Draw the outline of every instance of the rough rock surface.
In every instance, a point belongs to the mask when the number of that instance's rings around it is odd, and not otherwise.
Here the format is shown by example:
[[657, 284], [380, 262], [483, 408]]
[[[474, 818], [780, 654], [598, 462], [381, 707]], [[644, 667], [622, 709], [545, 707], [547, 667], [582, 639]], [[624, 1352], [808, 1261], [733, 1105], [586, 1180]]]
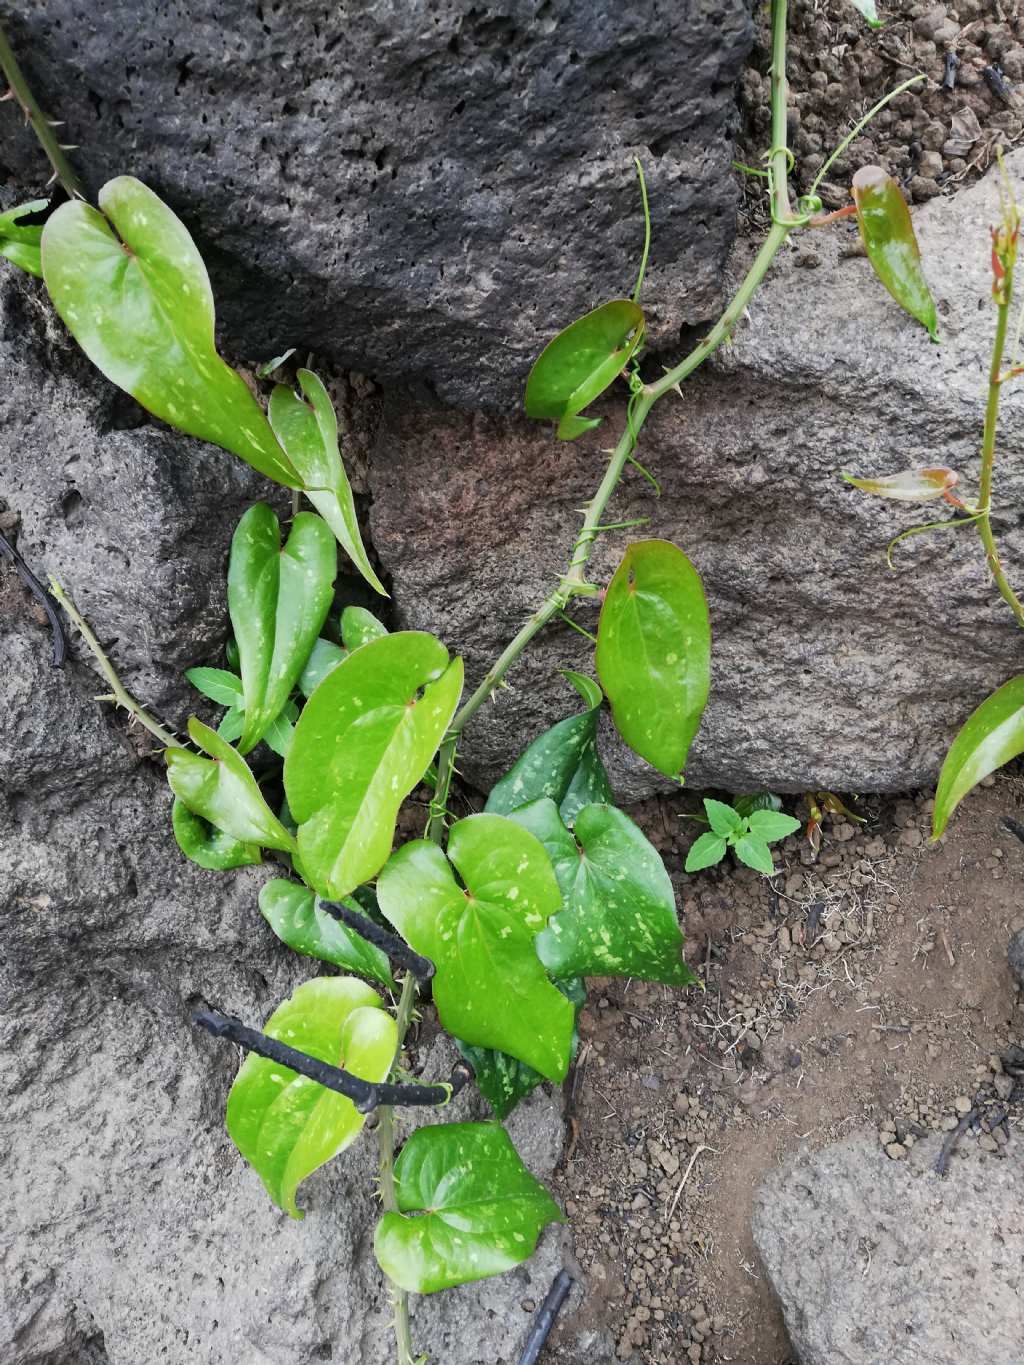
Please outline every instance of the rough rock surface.
[[[712, 698], [687, 771], [689, 783], [742, 790], [900, 790], [932, 782], [957, 727], [990, 691], [1023, 669], [1019, 629], [990, 583], [978, 541], [971, 531], [918, 537], [897, 548], [895, 574], [886, 569], [885, 543], [900, 530], [943, 513], [869, 498], [841, 482], [840, 471], [889, 473], [914, 465], [948, 464], [959, 470], [967, 497], [974, 496], [993, 325], [988, 228], [998, 218], [997, 181], [992, 173], [976, 186], [916, 211], [915, 222], [940, 313], [941, 347], [896, 307], [862, 257], [845, 255], [856, 238], [845, 226], [801, 242], [782, 256], [721, 361], [687, 382], [684, 401], [664, 400], [643, 430], [639, 456], [662, 482], [660, 500], [631, 472], [607, 514], [611, 521], [650, 517], [649, 527], [628, 533], [672, 538], [687, 551], [705, 579], [713, 625]], [[623, 407], [612, 407], [607, 426], [572, 445], [556, 442], [547, 430], [518, 420], [464, 416], [390, 394], [371, 474], [374, 537], [404, 622], [435, 630], [466, 655], [472, 683], [555, 583], [579, 525], [578, 507], [596, 486]], [[470, 728], [463, 763], [475, 779], [490, 781], [537, 730], [567, 713], [575, 703], [557, 668], [586, 666], [590, 647], [565, 626], [554, 626], [511, 675], [512, 686]], [[1003, 398], [995, 498], [999, 534], [1010, 579], [1024, 583], [1024, 539], [1015, 510], [1024, 499], [1024, 386], [1007, 385]], [[622, 797], [638, 797], [655, 787], [655, 777], [614, 752], [614, 784]], [[594, 581], [607, 581], [626, 536], [603, 535], [593, 561]], [[1024, 175], [1024, 153], [1007, 158], [1012, 175]], [[581, 603], [576, 617], [591, 626], [595, 611]]]
[[1018, 1138], [1002, 1158], [980, 1153], [968, 1137], [944, 1180], [931, 1170], [942, 1141], [938, 1134], [915, 1145], [906, 1160], [889, 1160], [873, 1132], [798, 1158], [764, 1182], [754, 1211], [755, 1240], [784, 1312], [790, 1336], [802, 1365], [961, 1365], [968, 1361], [999, 1365], [1019, 1365], [1024, 1328], [1024, 1158]]
[[[0, 1237], [0, 1357], [9, 1365], [232, 1365], [260, 1360], [265, 1365], [377, 1365], [390, 1359], [389, 1310], [372, 1254], [374, 1144], [361, 1143], [306, 1187], [307, 1220], [298, 1224], [276, 1211], [223, 1132], [223, 1109], [237, 1054], [192, 1029], [189, 1012], [205, 1003], [256, 1023], [317, 967], [281, 947], [258, 914], [256, 895], [265, 870], [205, 873], [180, 856], [169, 830], [169, 797], [159, 761], [139, 756], [133, 733], [91, 700], [103, 685], [85, 661], [52, 669], [49, 632], [13, 573], [0, 561], [0, 649], [5, 664], [0, 713], [0, 1051], [0, 1180], [6, 1195]], [[14, 283], [0, 291], [0, 430], [3, 442], [0, 494], [21, 518], [20, 548], [37, 573], [55, 572], [74, 594], [130, 681], [147, 700], [162, 696], [177, 718], [185, 701], [179, 669], [207, 658], [224, 631], [223, 568], [235, 517], [263, 486], [237, 459], [157, 429], [113, 399], [112, 390], [50, 332], [33, 284]], [[552, 1228], [535, 1259], [515, 1273], [416, 1306], [416, 1338], [435, 1358], [461, 1365], [511, 1358], [530, 1325], [521, 1300], [540, 1302], [562, 1257], [560, 1231]], [[512, 1127], [525, 1158], [543, 1178], [560, 1151], [562, 1124], [555, 1100], [538, 1093]]]
[[[509, 0], [493, 5], [460, 0], [362, 0], [341, 7], [321, 0], [169, 2], [141, 11], [136, 0], [97, 5], [90, 0], [11, 0], [4, 19], [44, 108], [59, 110], [91, 189], [114, 174], [135, 173], [165, 197], [193, 228], [208, 257], [225, 329], [244, 354], [264, 359], [291, 345], [330, 354], [342, 365], [386, 380], [425, 381], [446, 398], [465, 404], [515, 405], [527, 367], [542, 345], [567, 319], [632, 286], [643, 236], [632, 156], [643, 155], [650, 178], [663, 305], [651, 323], [662, 340], [710, 314], [735, 229], [736, 183], [728, 171], [736, 112], [732, 89], [752, 40], [746, 0], [615, 3], [604, 0]], [[44, 165], [29, 135], [11, 136], [18, 120], [6, 111], [0, 160], [23, 187], [42, 187]]]

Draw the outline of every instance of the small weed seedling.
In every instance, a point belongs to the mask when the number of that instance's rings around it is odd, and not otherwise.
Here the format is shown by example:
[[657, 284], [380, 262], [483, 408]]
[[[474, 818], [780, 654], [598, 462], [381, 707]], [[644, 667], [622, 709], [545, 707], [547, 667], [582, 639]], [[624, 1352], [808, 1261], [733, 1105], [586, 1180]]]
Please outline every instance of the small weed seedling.
[[730, 848], [741, 862], [768, 877], [776, 871], [770, 844], [782, 840], [800, 828], [800, 821], [779, 811], [767, 808], [754, 809], [745, 814], [732, 805], [704, 797], [704, 806], [711, 829], [700, 835], [689, 850], [685, 863], [685, 872], [692, 873], [719, 863]]

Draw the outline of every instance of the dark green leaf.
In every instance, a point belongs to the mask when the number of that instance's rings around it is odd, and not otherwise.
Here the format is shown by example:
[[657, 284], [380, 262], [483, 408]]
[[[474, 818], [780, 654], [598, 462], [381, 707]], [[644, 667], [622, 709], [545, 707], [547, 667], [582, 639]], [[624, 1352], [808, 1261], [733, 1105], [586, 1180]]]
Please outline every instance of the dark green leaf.
[[[283, 879], [273, 879], [265, 884], [259, 893], [259, 908], [276, 935], [294, 951], [370, 978], [388, 987], [395, 985], [387, 958], [381, 951], [321, 908], [319, 897], [299, 883]], [[351, 908], [362, 914], [362, 908], [355, 901], [345, 901]]]
[[415, 950], [433, 960], [437, 970], [433, 982], [434, 1001], [444, 1027], [470, 1044], [500, 1050], [528, 1063], [550, 1080], [563, 1080], [568, 1067], [575, 1012], [567, 999], [548, 980], [535, 950], [535, 937], [562, 903], [551, 862], [540, 843], [520, 825], [498, 815], [480, 814], [455, 823], [450, 832], [448, 853], [467, 890], [460, 886], [444, 853], [429, 840], [407, 843], [392, 856], [378, 878], [377, 893], [381, 911]]
[[422, 1127], [412, 1134], [399, 1155], [395, 1169], [399, 1213], [385, 1213], [378, 1223], [373, 1246], [380, 1266], [392, 1281], [409, 1292], [426, 1294], [496, 1275], [521, 1263], [532, 1254], [544, 1225], [565, 1219], [542, 1185], [527, 1171], [504, 1129], [494, 1123], [464, 1123]]
[[[249, 1053], [229, 1092], [226, 1118], [229, 1134], [245, 1159], [255, 1168], [273, 1202], [296, 1219], [302, 1217], [295, 1204], [295, 1193], [300, 1181], [352, 1144], [366, 1120], [349, 1099], [273, 1061]], [[375, 1083], [386, 1079], [393, 1063], [398, 1043], [395, 1020], [381, 1008], [381, 1002], [371, 986], [349, 977], [321, 977], [300, 985], [266, 1022], [264, 1033], [320, 1060]]]
[[763, 874], [769, 876], [774, 875], [775, 867], [771, 851], [764, 840], [754, 835], [747, 835], [737, 840], [733, 846], [736, 856], [746, 865]]
[[936, 307], [920, 264], [920, 252], [907, 204], [897, 181], [879, 166], [866, 166], [857, 171], [853, 179], [852, 188], [861, 235], [869, 260], [879, 279], [898, 304], [909, 314], [924, 325], [933, 339], [938, 340]]
[[322, 382], [311, 370], [299, 369], [297, 376], [303, 395], [302, 400], [287, 386], [277, 385], [272, 392], [269, 407], [269, 419], [275, 434], [302, 478], [305, 494], [317, 509], [366, 581], [383, 596], [388, 595], [369, 562], [359, 529], [352, 490], [339, 453], [337, 421], [332, 402]]
[[748, 825], [751, 832], [766, 843], [774, 842], [785, 838], [800, 829], [800, 821], [780, 812], [762, 809], [752, 812], [748, 818]]
[[0, 256], [4, 256], [21, 269], [38, 277], [42, 276], [40, 241], [42, 233], [42, 225], [19, 225], [19, 219], [39, 212], [48, 206], [48, 200], [40, 199], [16, 206], [0, 214]]
[[212, 758], [204, 758], [184, 748], [169, 748], [165, 753], [170, 789], [192, 812], [240, 842], [290, 851], [294, 848], [294, 840], [269, 809], [244, 759], [217, 733], [193, 717], [188, 722], [189, 736]]
[[733, 800], [732, 805], [738, 815], [745, 818], [755, 811], [762, 810], [768, 810], [777, 811], [781, 809], [781, 799], [775, 794], [768, 792], [762, 792], [738, 796]]
[[637, 541], [628, 548], [607, 589], [599, 623], [595, 663], [618, 729], [628, 746], [668, 777], [681, 774], [707, 700], [710, 681], [710, 623], [701, 578], [683, 552], [665, 540]]
[[222, 706], [233, 707], [242, 705], [242, 685], [240, 677], [226, 670], [212, 667], [194, 667], [185, 671], [185, 676], [194, 687], [210, 699]]
[[285, 788], [291, 810], [299, 825], [298, 843], [303, 865], [316, 890], [327, 899], [339, 899], [378, 873], [390, 853], [399, 806], [425, 773], [453, 716], [461, 692], [463, 675], [461, 659], [450, 660], [446, 648], [430, 634], [402, 631], [371, 642], [352, 652], [320, 683], [301, 713], [285, 768]]
[[718, 863], [724, 857], [727, 847], [726, 839], [711, 832], [707, 832], [699, 836], [688, 852], [684, 865], [686, 873], [693, 873]]
[[582, 419], [577, 416], [612, 384], [641, 343], [644, 331], [644, 315], [638, 305], [630, 300], [621, 299], [608, 302], [575, 322], [558, 334], [545, 348], [531, 370], [526, 386], [525, 409], [530, 417], [558, 422], [558, 437], [570, 440], [597, 426], [600, 419]]
[[244, 696], [245, 726], [239, 748], [244, 754], [253, 748], [282, 710], [305, 665], [331, 605], [337, 560], [335, 542], [325, 521], [311, 513], [297, 513], [286, 545], [282, 550], [278, 517], [266, 503], [256, 503], [243, 515], [233, 535], [228, 574], [228, 606], [240, 660]]
[[683, 937], [678, 925], [671, 882], [658, 853], [627, 815], [609, 805], [591, 805], [579, 811], [572, 834], [566, 829], [552, 800], [543, 798], [514, 812], [511, 818], [531, 831], [543, 844], [553, 864], [565, 907], [537, 939], [536, 952], [550, 973], [560, 976], [628, 976], [675, 985], [688, 985], [695, 979], [681, 957]]
[[703, 802], [711, 829], [716, 835], [727, 837], [743, 827], [743, 819], [730, 805], [705, 797]]
[[589, 708], [586, 712], [563, 720], [533, 741], [521, 755], [511, 769], [493, 788], [487, 801], [486, 810], [491, 813], [506, 814], [543, 796], [551, 797], [558, 805], [563, 820], [571, 826], [580, 808], [593, 803], [611, 803], [613, 799], [607, 776], [596, 747], [598, 721], [603, 694], [595, 682], [567, 669], [564, 674], [580, 693]]
[[191, 861], [208, 870], [226, 870], [240, 866], [258, 864], [262, 861], [258, 845], [240, 842], [189, 810], [180, 799], [175, 798], [172, 808], [172, 827], [178, 847]]
[[957, 735], [945, 758], [937, 786], [933, 818], [933, 838], [938, 838], [945, 830], [952, 812], [973, 787], [986, 776], [1024, 752], [1024, 674], [1006, 683], [984, 701], [969, 717]]
[[302, 482], [278, 443], [260, 407], [239, 374], [225, 364], [214, 349], [214, 303], [205, 266], [185, 226], [153, 192], [133, 177], [122, 176], [105, 183], [99, 194], [100, 213], [79, 199], [60, 206], [45, 224], [42, 235], [42, 265], [46, 285], [58, 313], [93, 364], [152, 413], [179, 430], [231, 450], [269, 478], [294, 488]]
[[342, 612], [340, 622], [341, 635], [343, 643], [348, 650], [353, 650], [375, 639], [381, 638], [389, 633], [386, 627], [369, 611], [363, 608], [349, 605]]

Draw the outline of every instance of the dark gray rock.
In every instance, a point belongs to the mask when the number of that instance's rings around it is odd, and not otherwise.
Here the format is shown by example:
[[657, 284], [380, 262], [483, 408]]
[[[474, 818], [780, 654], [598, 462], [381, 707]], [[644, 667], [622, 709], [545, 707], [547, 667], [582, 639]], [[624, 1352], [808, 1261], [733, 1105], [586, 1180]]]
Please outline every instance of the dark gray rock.
[[[580, 312], [632, 287], [643, 238], [632, 157], [642, 155], [650, 178], [655, 232], [654, 271], [662, 305], [651, 314], [652, 335], [665, 342], [712, 311], [735, 226], [737, 189], [730, 168], [735, 82], [752, 37], [745, 0], [688, 0], [668, 6], [649, 0], [513, 0], [483, 5], [466, 0], [361, 0], [341, 6], [316, 0], [253, 4], [224, 0], [140, 7], [136, 0], [96, 5], [91, 0], [11, 1], [4, 20], [43, 106], [66, 120], [67, 140], [81, 145], [74, 159], [92, 190], [115, 173], [135, 173], [169, 201], [194, 231], [210, 264], [224, 329], [234, 352], [265, 359], [290, 345], [331, 354], [340, 365], [388, 380], [422, 381], [455, 403], [492, 406], [518, 404], [527, 367], [548, 337]], [[3, 113], [0, 162], [26, 190], [40, 189], [49, 172], [10, 105]]]
[[944, 1180], [931, 1170], [942, 1139], [937, 1135], [916, 1144], [906, 1159], [889, 1160], [872, 1131], [812, 1154], [804, 1154], [766, 1179], [754, 1207], [754, 1237], [774, 1289], [782, 1305], [788, 1331], [802, 1365], [963, 1365], [967, 1361], [998, 1365], [1019, 1365], [1024, 1329], [1024, 1154], [1013, 1138], [1003, 1157], [980, 1153], [971, 1137], [961, 1143], [965, 1158], [955, 1157]]
[[[887, 473], [915, 465], [948, 464], [961, 471], [966, 497], [974, 496], [992, 331], [989, 225], [999, 217], [996, 174], [915, 214], [926, 267], [938, 300], [944, 344], [937, 346], [886, 295], [863, 258], [839, 259], [848, 229], [814, 235], [821, 268], [801, 268], [796, 250], [782, 256], [728, 350], [685, 385], [685, 400], [664, 399], [642, 433], [640, 457], [662, 482], [660, 499], [631, 471], [608, 511], [611, 521], [648, 517], [650, 526], [627, 534], [667, 537], [687, 551], [705, 579], [713, 624], [713, 692], [686, 776], [692, 785], [744, 790], [903, 790], [933, 782], [948, 744], [971, 710], [1024, 665], [1019, 629], [990, 582], [979, 543], [970, 530], [916, 538], [897, 548], [895, 574], [886, 568], [885, 543], [900, 530], [943, 513], [869, 498], [841, 482], [840, 471]], [[572, 445], [557, 443], [546, 429], [520, 421], [466, 417], [390, 393], [371, 473], [374, 541], [391, 578], [403, 622], [435, 630], [466, 655], [471, 686], [556, 582], [579, 526], [578, 509], [595, 488], [623, 418], [621, 400], [604, 428]], [[511, 675], [511, 690], [481, 712], [468, 732], [463, 764], [474, 780], [489, 783], [535, 733], [577, 705], [557, 668], [586, 666], [592, 652], [569, 628], [555, 624]], [[995, 501], [1006, 569], [1024, 586], [1024, 539], [1015, 510], [1024, 500], [1024, 386], [1007, 384], [1003, 397]], [[610, 752], [615, 787], [622, 798], [639, 798], [659, 780], [617, 750]], [[593, 581], [606, 582], [627, 536], [603, 535], [593, 559]], [[577, 618], [591, 627], [597, 613], [580, 603]], [[1024, 153], [1007, 159], [1013, 175], [1024, 173]]]
[[1019, 986], [1024, 989], [1024, 930], [1018, 930], [1011, 937], [1008, 950], [1008, 959], [1011, 970]]

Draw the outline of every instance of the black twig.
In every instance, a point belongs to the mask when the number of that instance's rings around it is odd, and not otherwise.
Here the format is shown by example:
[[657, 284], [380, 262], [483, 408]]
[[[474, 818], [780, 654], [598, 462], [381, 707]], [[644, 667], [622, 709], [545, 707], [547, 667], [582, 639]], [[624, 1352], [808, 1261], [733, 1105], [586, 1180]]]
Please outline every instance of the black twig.
[[536, 1318], [519, 1361], [519, 1365], [536, 1365], [537, 1361], [573, 1283], [572, 1277], [563, 1268], [557, 1274]]
[[998, 65], [988, 65], [983, 68], [983, 76], [991, 91], [1001, 100], [1005, 103], [1012, 106], [1014, 102], [1013, 90], [1008, 83], [1002, 70]]
[[373, 1083], [325, 1063], [245, 1025], [236, 1019], [213, 1011], [199, 1011], [193, 1017], [193, 1022], [216, 1037], [225, 1038], [252, 1052], [284, 1066], [352, 1100], [355, 1107], [360, 1113], [370, 1113], [381, 1105], [434, 1106], [445, 1103], [462, 1089], [474, 1074], [470, 1065], [461, 1061], [454, 1065], [449, 1082], [432, 1085]]
[[1020, 840], [1024, 843], [1024, 824], [1009, 816], [1004, 816], [1001, 822], [1002, 826]]
[[52, 631], [53, 641], [53, 667], [57, 668], [62, 667], [66, 659], [68, 650], [67, 639], [63, 624], [53, 599], [33, 573], [17, 550], [6, 537], [0, 534], [0, 553], [10, 561], [21, 580], [44, 609]]
[[400, 938], [383, 929], [367, 917], [340, 903], [320, 900], [320, 905], [327, 912], [353, 930], [367, 941], [380, 949], [390, 960], [407, 969], [420, 981], [429, 981], [435, 974], [435, 965], [431, 960], [416, 953]]
[[940, 1176], [944, 1176], [947, 1172], [951, 1157], [959, 1141], [979, 1116], [979, 1110], [974, 1106], [970, 1111], [961, 1118], [955, 1129], [949, 1132], [942, 1145], [939, 1155], [934, 1164], [934, 1172]]

